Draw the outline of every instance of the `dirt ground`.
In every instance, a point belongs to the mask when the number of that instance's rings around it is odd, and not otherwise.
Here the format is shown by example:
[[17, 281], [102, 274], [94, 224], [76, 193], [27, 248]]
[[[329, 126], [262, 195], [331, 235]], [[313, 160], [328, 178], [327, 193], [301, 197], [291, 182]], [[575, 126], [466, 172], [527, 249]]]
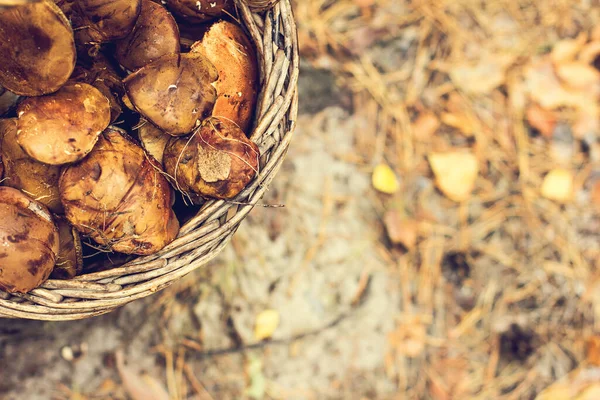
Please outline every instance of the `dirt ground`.
[[[256, 207], [218, 260], [152, 297], [132, 303], [111, 314], [84, 321], [61, 323], [4, 320], [0, 325], [0, 398], [5, 399], [441, 399], [597, 399], [600, 358], [600, 63], [600, 7], [595, 3], [499, 1], [487, 5], [468, 1], [308, 0], [295, 5], [304, 59], [300, 84], [301, 114], [288, 158], [263, 203], [285, 207]], [[270, 340], [258, 341], [255, 331], [257, 316], [267, 309], [280, 318]], [[391, 168], [396, 181], [387, 195], [374, 187], [373, 174], [381, 165]], [[453, 161], [436, 168], [436, 160], [450, 153]], [[472, 159], [477, 169], [466, 170]]]

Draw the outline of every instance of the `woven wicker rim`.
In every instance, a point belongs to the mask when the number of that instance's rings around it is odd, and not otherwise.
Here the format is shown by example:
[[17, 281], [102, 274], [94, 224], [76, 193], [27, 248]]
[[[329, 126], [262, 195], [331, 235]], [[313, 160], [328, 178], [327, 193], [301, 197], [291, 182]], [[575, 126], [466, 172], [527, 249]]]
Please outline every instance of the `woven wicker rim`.
[[156, 255], [138, 258], [120, 267], [104, 271], [78, 276], [71, 280], [50, 280], [27, 294], [11, 294], [0, 291], [0, 317], [59, 321], [82, 319], [107, 313], [134, 300], [148, 296], [165, 288], [184, 276], [215, 258], [229, 242], [242, 221], [262, 197], [281, 166], [287, 152], [294, 131], [298, 109], [297, 87], [299, 71], [299, 59], [297, 33], [290, 0], [282, 0], [264, 14], [253, 13], [242, 0], [234, 0], [241, 16], [241, 21], [255, 44], [260, 67], [261, 87], [256, 113], [256, 122], [251, 138], [259, 146], [262, 155], [260, 172], [253, 182], [231, 202], [213, 200], [206, 203], [193, 218], [182, 227], [177, 239]]

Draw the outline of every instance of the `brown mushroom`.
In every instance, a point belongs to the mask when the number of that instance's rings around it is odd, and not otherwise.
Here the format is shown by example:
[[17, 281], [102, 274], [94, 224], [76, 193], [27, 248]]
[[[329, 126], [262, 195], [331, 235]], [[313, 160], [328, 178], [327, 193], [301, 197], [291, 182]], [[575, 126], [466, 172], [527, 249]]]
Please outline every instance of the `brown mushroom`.
[[121, 77], [112, 64], [107, 58], [100, 54], [94, 58], [91, 65], [87, 68], [80, 66], [76, 66], [75, 70], [70, 79], [70, 81], [87, 83], [95, 87], [109, 100], [111, 112], [111, 122], [115, 122], [122, 113], [122, 103], [120, 99], [125, 93]]
[[70, 23], [60, 9], [50, 0], [41, 1], [4, 9], [0, 9], [0, 58], [0, 84], [12, 92], [20, 95], [31, 96], [37, 96], [54, 92], [60, 88], [68, 79], [74, 69], [76, 57], [74, 38]]
[[217, 98], [212, 115], [229, 119], [235, 123], [248, 135], [256, 105], [259, 79], [258, 72], [258, 64], [254, 47], [242, 29], [236, 24], [226, 21], [219, 21], [211, 25], [200, 41], [198, 41], [192, 46], [191, 51], [199, 53], [208, 58], [217, 68], [219, 77], [216, 84]]
[[179, 223], [172, 209], [173, 192], [163, 175], [161, 167], [152, 157], [148, 157], [143, 150], [127, 137], [126, 133], [110, 126], [101, 136], [95, 148], [83, 161], [66, 167], [59, 181], [59, 188], [66, 217], [73, 226], [109, 251], [141, 255], [153, 254], [174, 240], [179, 230]]
[[137, 111], [148, 120], [167, 133], [174, 136], [184, 135], [188, 133], [195, 127], [198, 120], [208, 116], [212, 112], [216, 96], [216, 91], [213, 84], [218, 78], [216, 69], [213, 64], [200, 54], [193, 53], [178, 55], [168, 55], [142, 68], [128, 76], [123, 81], [129, 99]]
[[171, 138], [164, 153], [164, 163], [167, 174], [175, 180], [174, 185], [185, 194], [194, 193], [204, 197], [223, 199], [231, 199], [238, 195], [255, 176], [259, 167], [259, 148], [247, 138], [237, 125], [228, 120], [216, 117], [212, 117], [205, 120], [201, 126], [188, 138]]
[[118, 62], [125, 68], [132, 71], [136, 70], [166, 55], [180, 54], [179, 33], [179, 29], [173, 17], [164, 7], [150, 0], [141, 0], [141, 12], [132, 31], [124, 38], [116, 42], [115, 56]]
[[18, 142], [29, 156], [41, 162], [52, 165], [59, 165], [75, 162], [86, 156], [92, 149], [97, 140], [99, 135], [110, 123], [110, 104], [108, 100], [99, 90], [92, 86], [84, 83], [74, 83], [66, 85], [57, 92], [50, 95], [26, 99], [18, 106]]
[[55, 264], [59, 249], [59, 238], [58, 231], [48, 210], [42, 205], [33, 200], [17, 189], [6, 187], [0, 187], [0, 289], [10, 292], [26, 293], [42, 284], [49, 276]]

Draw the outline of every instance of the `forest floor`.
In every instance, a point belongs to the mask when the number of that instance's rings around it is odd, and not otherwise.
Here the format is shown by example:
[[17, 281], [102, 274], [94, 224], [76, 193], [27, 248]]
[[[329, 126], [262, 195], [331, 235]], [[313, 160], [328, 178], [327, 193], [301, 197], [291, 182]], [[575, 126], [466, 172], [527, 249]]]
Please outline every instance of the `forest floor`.
[[[11, 321], [0, 326], [0, 399], [115, 399], [351, 399], [598, 399], [600, 368], [600, 26], [600, 7], [594, 2], [507, 0], [476, 2], [465, 0], [304, 0], [295, 6], [303, 57], [298, 128], [287, 159], [263, 202], [285, 207], [256, 207], [244, 222], [231, 243], [217, 260], [154, 296], [130, 304], [110, 314], [88, 320], [63, 323]], [[256, 323], [272, 337], [261, 341]]]

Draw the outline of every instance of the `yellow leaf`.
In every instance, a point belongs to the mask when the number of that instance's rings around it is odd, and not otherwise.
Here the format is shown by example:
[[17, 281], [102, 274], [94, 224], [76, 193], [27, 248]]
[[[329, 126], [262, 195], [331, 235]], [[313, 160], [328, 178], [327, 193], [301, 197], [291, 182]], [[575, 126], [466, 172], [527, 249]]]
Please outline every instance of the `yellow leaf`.
[[561, 168], [557, 168], [550, 171], [544, 178], [541, 188], [541, 192], [542, 196], [548, 199], [559, 202], [566, 202], [571, 199], [573, 191], [573, 177], [570, 171]]
[[600, 399], [600, 384], [596, 383], [589, 386], [585, 389], [577, 396], [576, 396], [574, 400], [596, 400]]
[[272, 309], [268, 309], [263, 311], [257, 316], [255, 326], [255, 338], [258, 340], [262, 340], [271, 337], [278, 326], [280, 321], [280, 316], [277, 311]]
[[465, 152], [452, 152], [450, 153], [433, 153], [429, 155], [429, 161], [436, 179], [436, 183], [441, 192], [453, 201], [459, 202], [464, 201], [470, 198], [479, 170], [477, 160], [473, 154]]
[[564, 39], [555, 44], [553, 48], [550, 56], [552, 60], [555, 64], [559, 64], [572, 61], [579, 53], [587, 40], [587, 33], [581, 33], [577, 38], [573, 39]]
[[579, 62], [572, 62], [559, 65], [556, 69], [558, 77], [569, 85], [576, 88], [586, 88], [592, 85], [598, 85], [600, 82], [600, 72], [590, 65]]
[[536, 397], [536, 400], [567, 400], [572, 398], [572, 391], [567, 383], [557, 383], [547, 388]]
[[395, 174], [389, 166], [385, 164], [380, 164], [374, 168], [372, 179], [372, 183], [375, 189], [381, 192], [388, 194], [392, 194], [396, 193], [399, 189], [399, 183], [397, 178]]

